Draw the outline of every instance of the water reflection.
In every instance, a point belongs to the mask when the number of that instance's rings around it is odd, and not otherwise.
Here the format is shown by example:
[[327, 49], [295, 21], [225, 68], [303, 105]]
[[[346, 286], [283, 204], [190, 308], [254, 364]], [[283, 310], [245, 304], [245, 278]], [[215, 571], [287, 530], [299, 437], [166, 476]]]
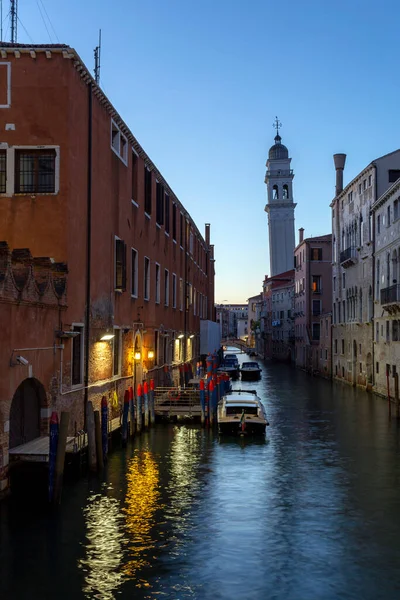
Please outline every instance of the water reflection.
[[114, 598], [113, 591], [121, 585], [124, 578], [120, 570], [123, 557], [122, 545], [124, 534], [122, 530], [123, 520], [118, 500], [106, 495], [96, 494], [88, 497], [88, 503], [84, 510], [86, 529], [86, 539], [84, 545], [86, 556], [78, 561], [79, 567], [85, 572], [85, 583], [83, 590], [87, 598], [100, 598], [106, 600]]
[[126, 476], [127, 482], [127, 488], [124, 507], [126, 536], [129, 560], [123, 565], [123, 573], [131, 579], [137, 579], [137, 587], [147, 587], [151, 584], [142, 576], [138, 579], [138, 572], [150, 564], [151, 552], [156, 545], [152, 533], [155, 522], [155, 513], [157, 509], [161, 509], [159, 482], [159, 469], [152, 453], [148, 450], [136, 450], [134, 456], [129, 462]]

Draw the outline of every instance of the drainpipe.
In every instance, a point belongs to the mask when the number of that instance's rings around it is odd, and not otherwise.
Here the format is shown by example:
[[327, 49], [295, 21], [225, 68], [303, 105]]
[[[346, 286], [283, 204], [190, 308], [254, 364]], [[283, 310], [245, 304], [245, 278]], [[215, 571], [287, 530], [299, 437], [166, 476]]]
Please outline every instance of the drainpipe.
[[86, 301], [85, 324], [85, 374], [84, 379], [85, 383], [84, 400], [84, 427], [86, 430], [86, 408], [88, 401], [89, 389], [88, 391], [89, 379], [89, 360], [90, 338], [90, 310], [91, 288], [91, 224], [92, 202], [92, 83], [90, 82], [88, 88], [88, 138], [87, 161], [87, 245], [86, 268]]

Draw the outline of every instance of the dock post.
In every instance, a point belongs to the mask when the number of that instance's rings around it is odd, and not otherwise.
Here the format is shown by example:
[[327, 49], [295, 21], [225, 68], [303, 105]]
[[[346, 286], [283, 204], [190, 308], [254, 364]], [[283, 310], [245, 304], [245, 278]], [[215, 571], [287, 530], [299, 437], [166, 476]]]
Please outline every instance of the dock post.
[[60, 421], [59, 434], [55, 467], [54, 492], [54, 503], [60, 503], [61, 497], [66, 449], [69, 420], [69, 412], [62, 412]]
[[151, 379], [150, 382], [150, 422], [152, 426], [155, 424], [155, 397], [154, 399], [155, 394], [154, 387], [154, 379]]
[[107, 460], [108, 452], [108, 411], [107, 400], [106, 396], [103, 396], [101, 402], [101, 432], [102, 448], [103, 464]]
[[200, 396], [201, 416], [201, 426], [205, 428], [205, 396], [204, 383], [204, 379], [200, 379]]
[[100, 413], [97, 409], [94, 413], [95, 429], [96, 450], [97, 466], [99, 471], [104, 469], [104, 465], [102, 445], [102, 439], [101, 426]]
[[57, 448], [59, 436], [59, 428], [58, 415], [56, 411], [53, 411], [51, 415], [50, 422], [49, 450], [49, 502], [52, 502], [53, 498], [54, 486], [55, 468], [56, 464]]
[[134, 438], [135, 432], [135, 409], [134, 400], [133, 387], [131, 386], [128, 388], [129, 392], [129, 401], [130, 423], [130, 436]]
[[129, 403], [129, 391], [130, 390], [126, 389], [124, 395], [123, 415], [122, 420], [122, 447], [126, 447], [127, 443], [128, 433], [128, 425]]
[[391, 402], [390, 391], [389, 372], [389, 364], [386, 369], [387, 388], [388, 406], [389, 415], [389, 419], [391, 419]]
[[142, 429], [142, 416], [143, 418], [142, 411], [142, 387], [140, 383], [139, 383], [137, 387], [137, 432], [140, 433]]
[[394, 375], [395, 394], [396, 410], [396, 416], [398, 420], [400, 417], [400, 413], [399, 394], [399, 384], [398, 375], [397, 371]]
[[143, 385], [143, 389], [144, 407], [144, 427], [147, 429], [149, 426], [149, 412], [148, 391], [148, 384], [146, 380]]
[[96, 449], [95, 428], [94, 416], [93, 405], [91, 401], [87, 402], [86, 415], [87, 430], [88, 444], [88, 455], [89, 469], [92, 471], [96, 471], [97, 467]]
[[209, 385], [209, 420], [210, 426], [212, 426], [214, 422], [214, 405], [213, 407], [214, 401], [214, 383], [213, 379], [211, 379]]

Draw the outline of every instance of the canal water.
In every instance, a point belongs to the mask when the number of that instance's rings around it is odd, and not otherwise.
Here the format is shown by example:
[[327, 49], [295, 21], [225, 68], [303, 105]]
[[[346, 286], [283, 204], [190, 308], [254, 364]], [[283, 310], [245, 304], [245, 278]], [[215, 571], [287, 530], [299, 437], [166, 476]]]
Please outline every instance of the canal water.
[[[103, 481], [93, 477], [69, 483], [64, 489], [62, 507], [52, 512], [35, 505], [27, 494], [18, 504], [15, 500], [0, 503], [0, 597], [15, 599], [76, 599], [80, 598], [246, 600], [346, 600], [396, 600], [400, 599], [400, 432], [396, 420], [388, 421], [386, 402], [348, 387], [313, 378], [286, 365], [264, 364], [261, 382], [234, 385], [257, 389], [266, 406], [270, 424], [265, 440], [221, 439], [217, 435], [194, 425], [162, 425], [136, 439], [126, 450], [115, 449], [110, 457]], [[238, 354], [241, 362], [248, 357]]]

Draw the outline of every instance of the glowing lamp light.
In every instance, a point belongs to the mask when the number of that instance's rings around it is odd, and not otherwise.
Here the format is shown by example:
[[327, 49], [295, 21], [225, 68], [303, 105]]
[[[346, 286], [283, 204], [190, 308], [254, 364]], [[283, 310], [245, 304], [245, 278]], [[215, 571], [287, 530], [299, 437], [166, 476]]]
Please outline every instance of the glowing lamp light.
[[152, 360], [153, 358], [154, 360], [154, 351], [150, 350], [148, 352], [148, 359]]
[[191, 334], [189, 337], [190, 339], [194, 338], [194, 334]]
[[178, 339], [182, 339], [184, 336], [184, 334], [180, 334], [179, 336], [178, 334]]
[[137, 351], [137, 352], [134, 353], [134, 359], [136, 360], [140, 360], [141, 358], [141, 353]]
[[100, 341], [108, 341], [114, 338], [115, 337], [114, 334], [107, 334], [103, 335], [100, 339]]

